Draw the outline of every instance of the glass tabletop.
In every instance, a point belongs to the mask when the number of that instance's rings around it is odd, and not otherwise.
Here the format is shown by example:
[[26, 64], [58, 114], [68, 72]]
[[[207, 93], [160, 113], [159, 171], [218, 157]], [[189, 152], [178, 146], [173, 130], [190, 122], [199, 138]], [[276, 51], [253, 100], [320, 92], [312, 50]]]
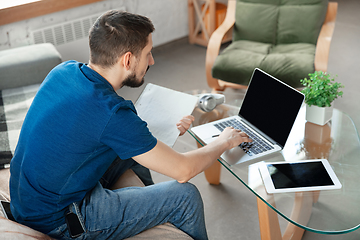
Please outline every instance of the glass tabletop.
[[[358, 182], [360, 171], [360, 141], [358, 132], [351, 118], [344, 112], [334, 109], [331, 121], [322, 126], [305, 121], [305, 106], [301, 108], [284, 149], [280, 152], [246, 162], [235, 164], [227, 162], [222, 159], [218, 159], [220, 163], [252, 192], [285, 219], [297, 226], [309, 231], [325, 234], [340, 234], [350, 232], [360, 228], [360, 190]], [[267, 194], [257, 165], [263, 161], [267, 162], [290, 161], [327, 158], [343, 187], [338, 190], [328, 190], [312, 192], [283, 193]], [[194, 126], [209, 122], [230, 116], [237, 115], [245, 93], [224, 93], [227, 102], [218, 106], [211, 112], [204, 112], [197, 107], [193, 113], [195, 117]], [[302, 208], [307, 200], [311, 199], [311, 209]], [[303, 211], [309, 211], [309, 217], [302, 217]], [[189, 132], [200, 143], [196, 136]]]

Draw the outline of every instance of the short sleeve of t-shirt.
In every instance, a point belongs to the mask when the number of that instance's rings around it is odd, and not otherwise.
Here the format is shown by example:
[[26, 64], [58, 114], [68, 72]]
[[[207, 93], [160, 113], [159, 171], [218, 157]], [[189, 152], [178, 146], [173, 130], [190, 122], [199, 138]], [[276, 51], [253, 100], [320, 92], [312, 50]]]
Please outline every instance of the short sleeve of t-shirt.
[[101, 136], [101, 142], [102, 142], [113, 149], [121, 159], [127, 159], [144, 153], [151, 150], [155, 146], [157, 142], [156, 138], [152, 135], [147, 127], [147, 123], [142, 120], [137, 114], [132, 102], [128, 101], [124, 101], [124, 103], [118, 109], [111, 117]]

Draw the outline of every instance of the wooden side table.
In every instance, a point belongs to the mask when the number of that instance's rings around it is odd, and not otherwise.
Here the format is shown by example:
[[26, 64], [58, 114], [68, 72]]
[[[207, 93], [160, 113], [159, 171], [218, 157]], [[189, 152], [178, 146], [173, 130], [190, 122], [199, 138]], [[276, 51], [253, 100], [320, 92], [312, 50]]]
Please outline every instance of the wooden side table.
[[[217, 26], [216, 20], [217, 16], [216, 1], [214, 0], [188, 0], [188, 9], [189, 31], [189, 42], [192, 44], [198, 44], [203, 46], [207, 46], [211, 35], [215, 30]], [[231, 41], [231, 33], [224, 36], [223, 42]], [[226, 14], [225, 11], [224, 18]]]

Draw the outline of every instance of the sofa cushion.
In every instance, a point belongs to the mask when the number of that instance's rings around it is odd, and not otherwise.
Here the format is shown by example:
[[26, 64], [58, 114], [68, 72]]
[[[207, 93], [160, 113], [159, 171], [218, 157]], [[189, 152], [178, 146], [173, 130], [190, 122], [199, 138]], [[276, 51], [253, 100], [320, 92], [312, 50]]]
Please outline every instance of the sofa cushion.
[[0, 51], [0, 89], [4, 89], [20, 87], [42, 82], [51, 69], [57, 65], [62, 61], [59, 53], [53, 45], [49, 43], [42, 44], [38, 44], [21, 47]]
[[[51, 240], [52, 238], [42, 233], [32, 229], [28, 227], [9, 220], [4, 218], [3, 216], [0, 216], [0, 231], [1, 239], [14, 240], [29, 240], [33, 239], [42, 240]], [[2, 211], [0, 214], [2, 215]]]

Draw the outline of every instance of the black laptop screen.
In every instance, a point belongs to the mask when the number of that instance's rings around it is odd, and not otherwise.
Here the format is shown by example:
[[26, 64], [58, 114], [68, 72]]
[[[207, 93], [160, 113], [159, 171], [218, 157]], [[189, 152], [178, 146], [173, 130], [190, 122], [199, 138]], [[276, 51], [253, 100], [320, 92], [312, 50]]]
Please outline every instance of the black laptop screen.
[[255, 69], [239, 113], [239, 116], [245, 119], [270, 137], [282, 146], [284, 146], [291, 130], [300, 108], [304, 99], [304, 95], [298, 91], [290, 87], [282, 82], [258, 69]]

